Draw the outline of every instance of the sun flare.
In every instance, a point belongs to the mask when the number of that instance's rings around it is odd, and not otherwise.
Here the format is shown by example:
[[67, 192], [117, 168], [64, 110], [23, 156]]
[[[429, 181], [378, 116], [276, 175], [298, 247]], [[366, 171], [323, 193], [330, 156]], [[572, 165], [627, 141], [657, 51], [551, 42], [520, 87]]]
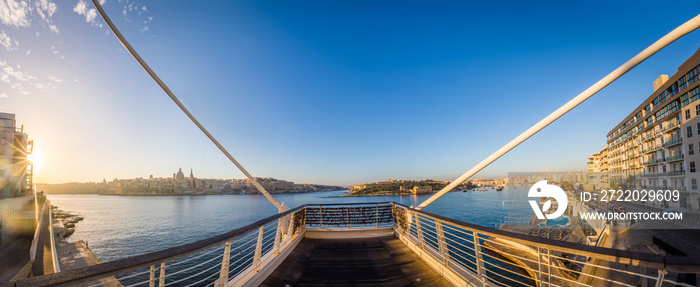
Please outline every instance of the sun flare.
[[41, 167], [42, 161], [42, 157], [37, 152], [33, 152], [33, 153], [28, 155], [27, 158], [28, 161], [32, 163], [35, 170]]

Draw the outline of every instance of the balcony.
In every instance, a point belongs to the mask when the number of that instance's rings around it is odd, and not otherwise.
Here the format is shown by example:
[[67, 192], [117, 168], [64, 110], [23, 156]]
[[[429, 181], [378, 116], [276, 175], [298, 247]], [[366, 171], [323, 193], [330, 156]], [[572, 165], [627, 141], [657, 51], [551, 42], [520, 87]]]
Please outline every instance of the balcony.
[[665, 158], [665, 161], [670, 162], [674, 161], [683, 160], [684, 156], [683, 154], [680, 154], [676, 155], [668, 157]]
[[662, 146], [653, 146], [643, 150], [643, 153], [648, 153], [653, 152], [660, 148]]
[[648, 186], [643, 189], [648, 190], [672, 190], [670, 191], [676, 190], [681, 191], [685, 191], [685, 187], [681, 186], [674, 187], [664, 186]]
[[684, 171], [672, 171], [670, 172], [666, 172], [667, 176], [672, 176], [670, 177], [677, 176], [683, 176], [687, 173]]
[[664, 127], [664, 132], [669, 132], [674, 131], [680, 128], [680, 122], [674, 122], [676, 123], [671, 123], [670, 125], [665, 128]]
[[682, 138], [678, 137], [679, 138], [672, 139], [664, 144], [665, 147], [668, 147], [676, 145], [682, 143]]
[[643, 175], [641, 176], [647, 178], [654, 177], [652, 178], [661, 177], [669, 177], [680, 176], [684, 176], [686, 172], [684, 171], [670, 171], [670, 172], [650, 173], [641, 174]]

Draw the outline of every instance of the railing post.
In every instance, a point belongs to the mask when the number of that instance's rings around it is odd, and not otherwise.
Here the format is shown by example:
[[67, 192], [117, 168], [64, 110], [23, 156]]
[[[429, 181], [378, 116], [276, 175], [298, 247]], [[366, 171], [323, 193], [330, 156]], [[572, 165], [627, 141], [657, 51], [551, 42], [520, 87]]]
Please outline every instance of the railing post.
[[374, 226], [378, 227], [378, 213], [379, 205], [377, 202], [376, 206], [376, 210], [375, 208], [376, 214], [375, 219], [376, 225]]
[[416, 213], [414, 213], [416, 224], [417, 233], [419, 242], [419, 246], [422, 250], [424, 247], [424, 239], [422, 231], [420, 224], [420, 220], [418, 214]]
[[230, 261], [230, 247], [231, 241], [227, 241], [225, 245], [224, 253], [223, 256], [221, 269], [219, 278], [215, 283], [215, 287], [221, 287], [225, 286], [228, 282], [229, 267]]
[[152, 265], [150, 267], [150, 272], [149, 287], [155, 287], [155, 267], [156, 266]]
[[275, 254], [279, 254], [280, 245], [281, 241], [281, 237], [282, 229], [283, 218], [279, 218], [281, 219], [278, 219], [278, 223], [275, 235], [274, 243], [273, 248]]
[[162, 261], [159, 274], [160, 275], [159, 282], [159, 287], [164, 287], [165, 285], [165, 271], [166, 263]]
[[540, 247], [538, 245], [537, 249], [538, 259], [538, 275], [536, 281], [537, 279], [537, 286], [542, 286], [542, 280], [541, 280], [543, 276], [542, 271], [542, 255]]
[[436, 231], [438, 239], [440, 252], [443, 258], [443, 262], [445, 266], [449, 266], [449, 253], [441, 221], [436, 220]]
[[472, 231], [473, 235], [473, 243], [475, 254], [477, 273], [479, 279], [481, 280], [482, 286], [486, 287], [487, 285], [487, 280], [485, 274], [485, 266], [483, 262], [483, 258], [481, 252], [481, 246], [479, 238], [478, 233], [474, 231]]
[[255, 253], [254, 255], [253, 266], [255, 266], [255, 269], [257, 273], [260, 269], [261, 257], [263, 238], [264, 226], [261, 226], [259, 230]]
[[658, 275], [656, 284], [654, 285], [657, 287], [661, 287], [663, 285], [663, 281], [665, 276], [667, 272], [666, 273], [665, 269], [659, 269], [658, 271], [659, 275]]
[[[545, 280], [548, 284], [548, 286], [551, 286], [551, 267], [553, 263], [551, 259], [551, 250], [537, 247], [538, 257], [538, 286], [544, 286]], [[546, 265], [547, 269], [545, 271], [543, 267], [544, 261], [545, 251], [546, 249]], [[544, 279], [546, 275], [547, 280]]]
[[551, 259], [551, 250], [546, 248], [547, 252], [548, 269], [547, 273], [548, 277], [548, 286], [551, 287], [552, 285], [551, 271], [553, 262]]
[[294, 230], [293, 229], [294, 223], [295, 213], [292, 213], [289, 215], [290, 217], [288, 221], [287, 236], [287, 240], [291, 240], [292, 234]]

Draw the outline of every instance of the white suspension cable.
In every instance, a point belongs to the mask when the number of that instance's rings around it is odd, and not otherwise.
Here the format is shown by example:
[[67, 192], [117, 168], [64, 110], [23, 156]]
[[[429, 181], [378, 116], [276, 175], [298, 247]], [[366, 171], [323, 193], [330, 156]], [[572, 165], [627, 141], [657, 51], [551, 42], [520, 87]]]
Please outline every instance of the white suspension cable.
[[237, 162], [227, 150], [215, 139], [185, 107], [168, 87], [147, 64], [138, 54], [119, 31], [107, 15], [97, 0], [91, 0], [105, 22], [121, 43], [141, 66], [163, 90], [175, 103], [190, 119], [228, 158], [250, 181], [269, 201], [277, 207], [280, 212], [287, 210], [275, 200], [255, 179], [241, 164]]
[[676, 40], [700, 27], [700, 14], [675, 29], [645, 49], [640, 53], [619, 67], [555, 111], [527, 130], [475, 166], [419, 205], [416, 209], [421, 210], [493, 162], [541, 130], [574, 108], [642, 62], [663, 48]]

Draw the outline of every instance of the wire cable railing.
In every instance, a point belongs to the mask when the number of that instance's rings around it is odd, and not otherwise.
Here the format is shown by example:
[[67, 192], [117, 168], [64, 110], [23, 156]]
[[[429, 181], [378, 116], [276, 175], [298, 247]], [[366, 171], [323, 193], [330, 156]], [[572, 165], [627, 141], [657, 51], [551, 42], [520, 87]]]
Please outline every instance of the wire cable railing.
[[444, 278], [459, 278], [459, 282], [450, 281], [456, 285], [479, 286], [630, 286], [672, 284], [679, 286], [692, 286], [677, 279], [681, 273], [700, 273], [700, 261], [694, 258], [678, 256], [668, 256], [605, 248], [543, 238], [475, 225], [410, 208], [400, 204], [394, 204], [394, 229], [396, 235], [425, 261], [434, 268], [439, 268], [441, 274], [453, 274]]
[[[662, 283], [691, 286], [675, 278], [684, 273], [699, 273], [700, 260], [681, 256], [666, 256], [591, 246], [538, 237], [469, 224], [390, 202], [368, 204], [353, 204], [305, 205], [221, 235], [165, 250], [49, 275], [24, 279], [17, 282], [17, 286], [81, 285], [90, 286], [111, 286], [116, 283], [128, 286], [219, 286], [234, 284], [239, 285], [259, 279], [260, 271], [276, 267], [271, 262], [283, 260], [303, 237], [308, 229], [358, 229], [391, 227], [395, 235], [410, 249], [453, 284], [472, 286], [596, 286], [604, 285], [633, 286]], [[112, 276], [117, 279], [103, 280]]]

